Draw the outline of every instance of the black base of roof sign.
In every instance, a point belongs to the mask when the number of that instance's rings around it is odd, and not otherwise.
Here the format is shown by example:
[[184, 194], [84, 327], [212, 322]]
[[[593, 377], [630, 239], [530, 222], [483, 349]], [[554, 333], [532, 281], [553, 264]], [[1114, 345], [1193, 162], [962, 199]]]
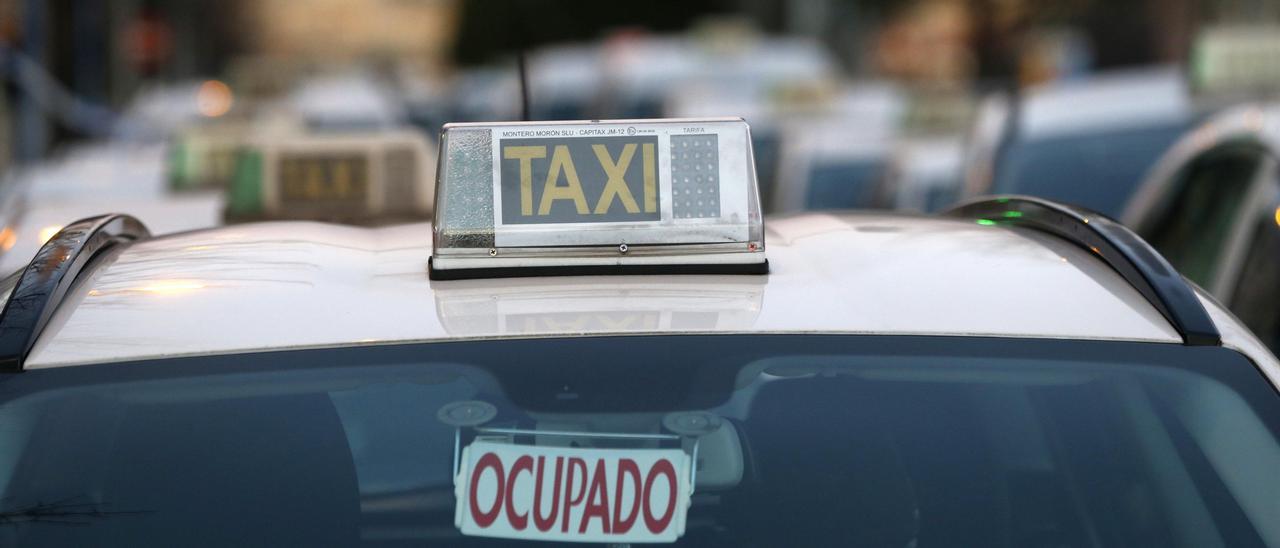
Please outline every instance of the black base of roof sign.
[[428, 264], [429, 279], [440, 281], [498, 278], [566, 276], [639, 275], [761, 275], [769, 273], [769, 264], [767, 260], [759, 263], [741, 264], [694, 264], [596, 265], [505, 267], [452, 269], [436, 269], [429, 257]]

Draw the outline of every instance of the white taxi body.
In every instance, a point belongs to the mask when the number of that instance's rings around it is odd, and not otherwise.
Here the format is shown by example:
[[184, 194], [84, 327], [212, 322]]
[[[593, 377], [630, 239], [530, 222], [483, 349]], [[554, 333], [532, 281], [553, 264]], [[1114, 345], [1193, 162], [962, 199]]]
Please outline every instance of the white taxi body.
[[[865, 473], [890, 474], [886, 484], [865, 484], [850, 504], [885, 504], [886, 524], [845, 527], [822, 512], [763, 516], [755, 505], [746, 510], [754, 523], [787, 523], [758, 530], [735, 520], [709, 526], [706, 515], [759, 484], [769, 485], [789, 465], [805, 479], [786, 482], [795, 493], [814, 497], [830, 473], [813, 440], [841, 440], [840, 424], [861, 433], [860, 413], [879, 413], [875, 399], [842, 411], [859, 384], [961, 388], [994, 408], [979, 421], [1023, 431], [1040, 421], [1003, 408], [1008, 390], [1071, 390], [1099, 368], [1074, 353], [1110, 352], [1123, 362], [1136, 352], [1206, 358], [1207, 350], [1244, 357], [1226, 370], [1254, 374], [1250, 405], [1280, 389], [1280, 362], [1235, 318], [1204, 292], [1196, 295], [1220, 337], [1220, 348], [1193, 347], [1152, 302], [1094, 252], [1044, 232], [958, 218], [813, 213], [770, 219], [766, 234], [771, 264], [769, 274], [573, 276], [430, 280], [426, 262], [432, 254], [430, 224], [363, 229], [298, 221], [246, 224], [158, 237], [110, 248], [69, 288], [10, 382], [0, 413], [13, 428], [0, 436], [10, 449], [0, 453], [0, 489], [23, 504], [0, 532], [5, 541], [72, 544], [118, 538], [130, 546], [175, 539], [163, 532], [183, 523], [183, 537], [226, 541], [226, 534], [265, 534], [252, 522], [210, 529], [202, 497], [171, 499], [157, 482], [210, 493], [275, 519], [293, 505], [271, 503], [305, 491], [313, 498], [297, 506], [308, 527], [270, 529], [275, 540], [380, 546], [376, 540], [481, 539], [578, 542], [631, 541], [714, 545], [727, 538], [801, 536], [815, 546], [884, 535], [897, 539], [927, 534], [989, 538], [983, 533], [915, 523], [912, 517], [997, 512], [965, 503], [917, 510], [912, 502], [883, 497], [910, 492], [907, 476], [931, 489], [951, 484], [915, 468], [887, 467], [871, 456], [841, 461]], [[1203, 386], [1202, 403], [1178, 405], [1200, 443], [1219, 444], [1211, 453], [1258, 540], [1280, 540], [1280, 529], [1266, 524], [1275, 510], [1273, 462], [1280, 458], [1280, 444], [1264, 433], [1276, 416], [1265, 407], [1251, 414], [1221, 388]], [[30, 496], [51, 496], [42, 472], [26, 470], [35, 453], [52, 462], [95, 446], [100, 436], [72, 436], [58, 423], [30, 421], [81, 401], [113, 401], [141, 412], [116, 427], [92, 427], [120, 440], [102, 467], [127, 476], [131, 488], [105, 486], [103, 502], [25, 503]], [[698, 345], [729, 355], [790, 336], [808, 350], [745, 365], [727, 404], [667, 401], [714, 359]], [[632, 377], [600, 400], [598, 378], [629, 353], [652, 365], [656, 376]], [[316, 403], [332, 401], [346, 434], [339, 453], [355, 461], [352, 481], [317, 436], [333, 411]], [[532, 369], [496, 370], [497, 381], [457, 361], [456, 350], [491, 348], [498, 362]], [[439, 361], [410, 368], [374, 360], [354, 368], [325, 358], [382, 351]], [[907, 415], [897, 434], [962, 455], [972, 444], [919, 431]], [[1009, 347], [990, 362], [959, 355], [922, 368], [911, 362], [975, 346]], [[45, 526], [42, 512], [63, 512], [66, 504], [83, 504], [82, 528]], [[850, 379], [839, 354], [853, 344], [870, 357], [869, 369]], [[1222, 529], [1202, 522], [1159, 534], [1215, 539]], [[782, 412], [784, 431], [813, 432], [789, 441], [759, 424]], [[435, 462], [428, 487], [411, 487], [416, 462]], [[668, 346], [686, 359], [662, 365], [649, 353]], [[1084, 422], [1099, 420], [1078, 397], [1067, 409]], [[97, 473], [87, 468], [58, 474], [69, 486]], [[997, 496], [999, 482], [973, 485], [971, 496]], [[97, 424], [117, 412], [102, 408], [75, 421]], [[563, 519], [536, 494], [554, 488]], [[512, 404], [525, 409], [526, 420], [498, 420]], [[293, 469], [299, 477], [259, 474], [257, 466]], [[555, 406], [531, 400], [555, 383]], [[934, 395], [913, 405], [944, 405], [955, 395]], [[1049, 363], [1027, 354], [1036, 345], [1049, 345]], [[48, 449], [40, 433], [67, 441], [63, 450]], [[356, 512], [334, 507], [352, 496], [364, 501]], [[895, 339], [922, 350], [919, 356], [900, 355]], [[156, 464], [146, 468], [120, 469], [139, 457]], [[773, 389], [799, 382], [818, 392]], [[808, 407], [832, 423], [810, 423]], [[642, 344], [615, 357], [597, 353]], [[739, 500], [776, 503], [778, 494]], [[156, 500], [171, 500], [163, 511], [149, 511]], [[967, 456], [948, 466], [970, 471]], [[269, 446], [245, 440], [269, 435]]]
[[256, 223], [152, 238], [131, 216], [113, 215], [70, 223], [18, 276], [6, 279], [0, 325], [0, 485], [0, 545], [478, 545], [553, 542], [700, 546], [1131, 545], [1262, 546], [1279, 544], [1280, 363], [1212, 299], [1194, 289], [1131, 231], [1106, 218], [1034, 198], [1010, 196], [965, 203], [938, 217], [844, 213], [762, 218], [747, 127], [741, 119], [446, 125], [434, 222], [368, 229], [303, 222]]

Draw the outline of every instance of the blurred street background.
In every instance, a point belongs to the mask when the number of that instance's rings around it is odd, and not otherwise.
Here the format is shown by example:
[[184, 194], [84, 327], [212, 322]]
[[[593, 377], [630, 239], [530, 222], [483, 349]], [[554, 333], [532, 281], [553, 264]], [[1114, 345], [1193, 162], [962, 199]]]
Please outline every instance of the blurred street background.
[[[1231, 199], [1229, 184], [1194, 191], [1193, 205], [1178, 205], [1183, 191], [1155, 180], [1186, 178], [1172, 155], [1161, 172], [1161, 158], [1195, 135], [1211, 145], [1212, 136], [1196, 129], [1228, 113], [1244, 117], [1262, 141], [1280, 131], [1271, 103], [1280, 85], [1280, 0], [693, 0], [639, 3], [538, 0], [0, 0], [0, 267], [8, 273], [29, 261], [41, 243], [75, 218], [111, 211], [134, 213], [159, 233], [263, 219], [300, 219], [367, 224], [429, 219], [438, 131], [447, 122], [517, 120], [523, 116], [518, 60], [525, 59], [531, 120], [739, 116], [750, 122], [762, 201], [768, 213], [853, 208], [934, 212], [970, 196], [997, 193], [1033, 194], [1081, 205], [1141, 227], [1165, 254], [1180, 255], [1179, 244], [1221, 249], [1232, 219], [1253, 219], [1253, 214], [1203, 203], [1275, 200], [1272, 192]], [[1248, 163], [1211, 169], [1209, 178], [1252, 177], [1262, 166]], [[313, 150], [325, 160], [314, 164], [274, 161], [280, 150]], [[1267, 203], [1263, 225], [1280, 225], [1280, 208]], [[1213, 286], [1212, 264], [1192, 279]], [[367, 195], [405, 197], [374, 205]]]

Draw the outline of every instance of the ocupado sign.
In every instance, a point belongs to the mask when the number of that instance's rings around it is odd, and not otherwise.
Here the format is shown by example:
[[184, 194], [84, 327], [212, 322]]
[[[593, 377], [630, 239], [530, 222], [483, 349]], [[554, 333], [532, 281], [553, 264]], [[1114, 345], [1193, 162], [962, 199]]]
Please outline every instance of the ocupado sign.
[[689, 455], [678, 449], [593, 449], [527, 446], [479, 440], [464, 449], [461, 467], [455, 481], [457, 500], [455, 523], [464, 535], [520, 539], [607, 543], [672, 542], [683, 534], [691, 494]]

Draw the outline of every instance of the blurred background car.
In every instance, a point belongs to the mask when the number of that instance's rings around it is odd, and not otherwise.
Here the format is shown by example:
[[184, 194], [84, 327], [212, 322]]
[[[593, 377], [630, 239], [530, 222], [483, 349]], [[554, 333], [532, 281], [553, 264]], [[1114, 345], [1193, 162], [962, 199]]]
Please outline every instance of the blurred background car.
[[894, 209], [924, 212], [936, 212], [955, 201], [963, 171], [963, 144], [959, 137], [940, 136], [904, 139], [897, 147], [886, 171], [882, 199]]
[[1026, 90], [1011, 106], [996, 147], [988, 180], [975, 183], [972, 194], [1028, 194], [1073, 203], [1116, 217], [1121, 211], [1139, 180], [1155, 160], [1191, 124], [1193, 114], [1189, 95], [1180, 73], [1167, 68], [1096, 75], [1086, 79], [1046, 85]]
[[1184, 138], [1165, 155], [1142, 186], [1123, 218], [1189, 279], [1203, 286], [1228, 307], [1275, 351], [1280, 344], [1280, 250], [1280, 110], [1280, 104], [1242, 106], [1215, 117]]

